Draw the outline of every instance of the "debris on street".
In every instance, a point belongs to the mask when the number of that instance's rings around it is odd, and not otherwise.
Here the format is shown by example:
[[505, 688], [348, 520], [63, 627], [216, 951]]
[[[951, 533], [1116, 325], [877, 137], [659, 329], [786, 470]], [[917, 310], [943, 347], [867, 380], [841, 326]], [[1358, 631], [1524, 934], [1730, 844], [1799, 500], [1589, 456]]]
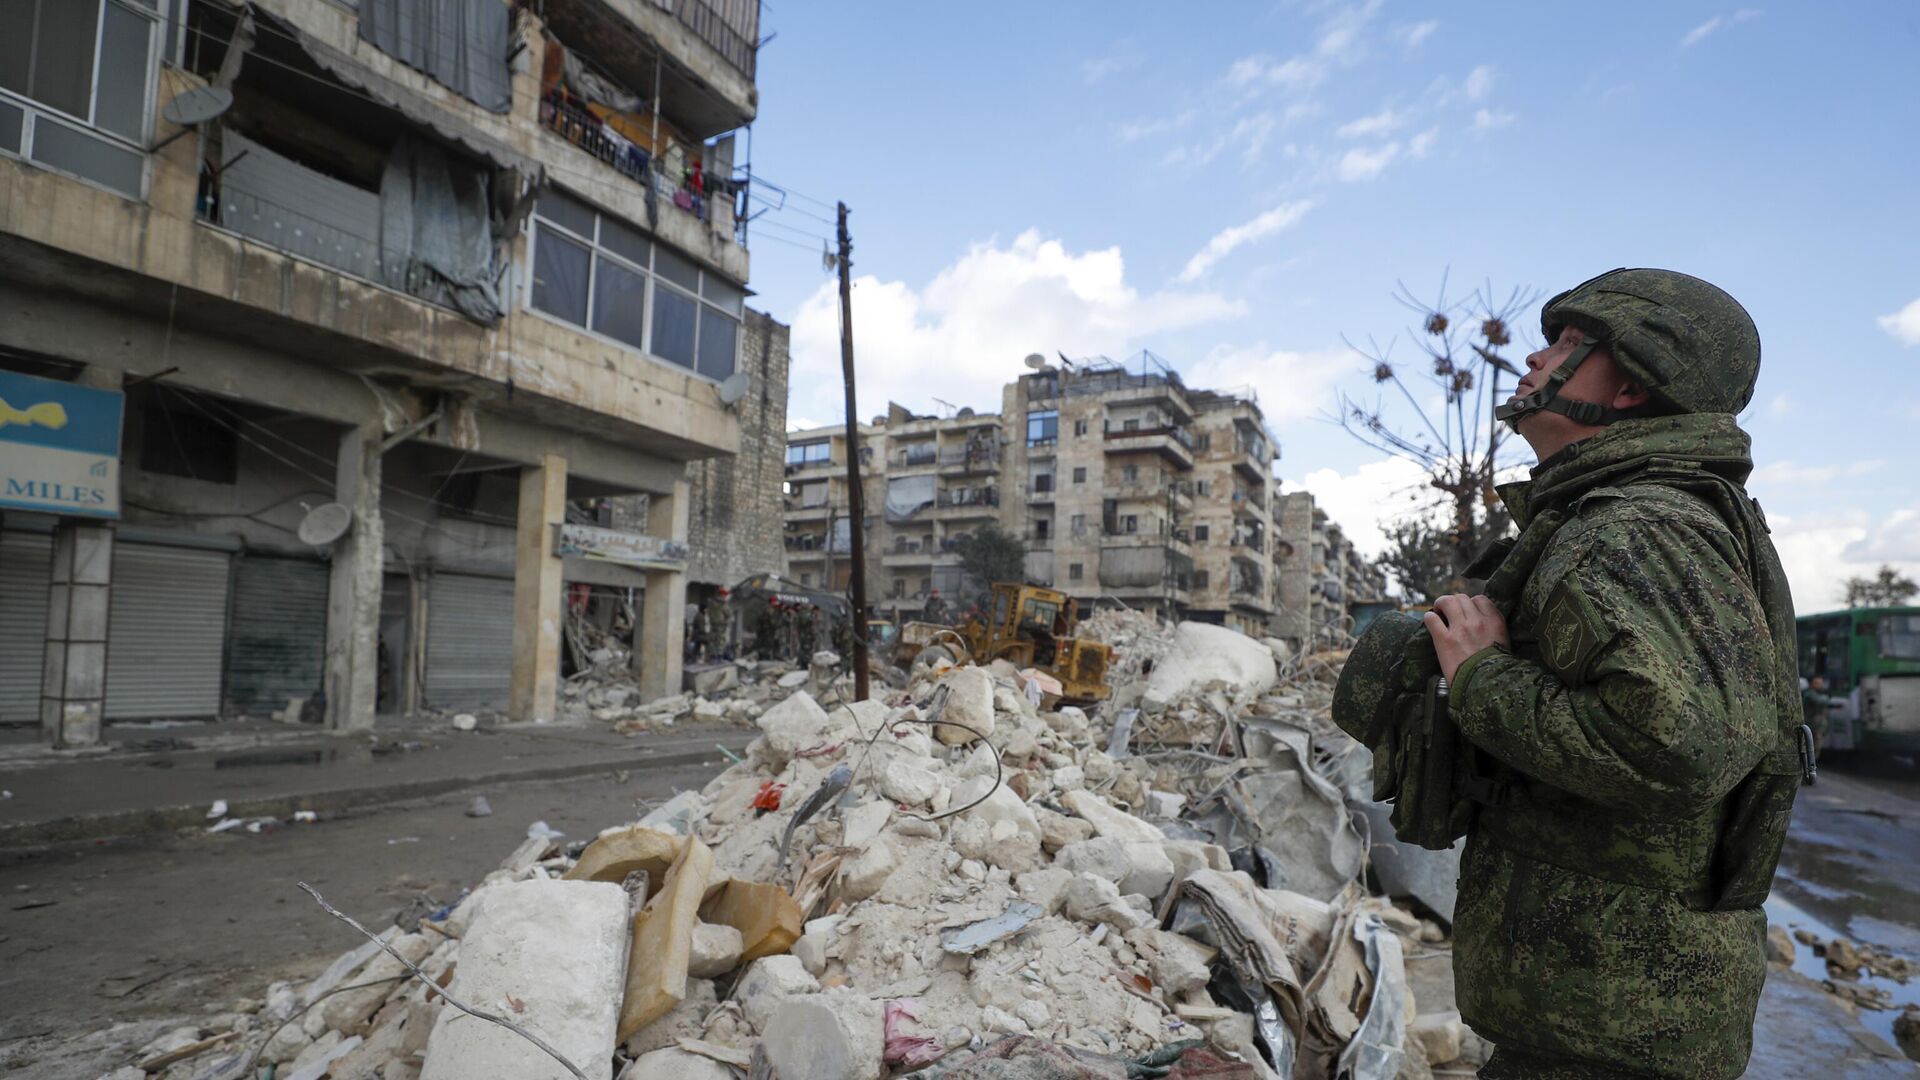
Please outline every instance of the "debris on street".
[[[285, 1076], [396, 1080], [465, 1076], [655, 1078], [748, 1075], [794, 1080], [1143, 1075], [1389, 1079], [1473, 1070], [1485, 1055], [1453, 1010], [1443, 913], [1424, 900], [1370, 894], [1367, 845], [1356, 800], [1367, 790], [1370, 763], [1327, 717], [1338, 656], [1298, 662], [1284, 648], [1215, 627], [1103, 612], [1088, 624], [1116, 647], [1113, 700], [1090, 710], [1036, 705], [1032, 679], [1008, 665], [919, 664], [881, 699], [854, 702], [837, 659], [783, 672], [740, 664], [737, 688], [762, 736], [704, 788], [574, 844], [544, 823], [460, 900], [357, 945], [311, 984], [275, 984], [258, 1012], [144, 1057], [205, 1045], [154, 1073], [164, 1080], [236, 1080], [272, 1063]], [[608, 685], [583, 681], [567, 698], [589, 709], [615, 709]], [[449, 998], [511, 1023], [487, 1023], [446, 1007]]]

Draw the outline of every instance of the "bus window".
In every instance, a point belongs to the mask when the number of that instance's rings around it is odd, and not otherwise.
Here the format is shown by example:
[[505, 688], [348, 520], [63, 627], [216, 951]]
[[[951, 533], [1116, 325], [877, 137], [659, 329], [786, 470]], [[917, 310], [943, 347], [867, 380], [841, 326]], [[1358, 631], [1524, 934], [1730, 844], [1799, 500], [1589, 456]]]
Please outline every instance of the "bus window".
[[1920, 615], [1889, 615], [1879, 619], [1879, 656], [1886, 659], [1920, 660]]

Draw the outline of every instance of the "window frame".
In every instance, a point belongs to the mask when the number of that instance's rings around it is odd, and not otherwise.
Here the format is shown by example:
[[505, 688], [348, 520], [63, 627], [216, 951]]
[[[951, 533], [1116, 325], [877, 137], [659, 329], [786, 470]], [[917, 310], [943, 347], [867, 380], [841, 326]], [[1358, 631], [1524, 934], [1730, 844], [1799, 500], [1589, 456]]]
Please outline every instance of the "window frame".
[[[157, 0], [153, 8], [136, 0], [94, 0], [95, 15], [86, 117], [31, 97], [31, 85], [24, 93], [0, 87], [0, 102], [21, 110], [18, 149], [0, 148], [0, 156], [16, 159], [39, 169], [75, 180], [119, 197], [145, 203], [149, 195], [157, 77], [166, 43], [160, 37], [172, 9], [170, 0]], [[107, 30], [107, 11], [115, 7], [146, 22], [147, 36], [137, 139], [99, 126], [101, 61]], [[83, 137], [106, 143], [109, 149], [134, 155], [138, 161], [137, 190], [130, 192], [34, 156], [38, 125], [42, 120], [77, 131]], [[55, 2], [72, 4], [77, 0], [41, 0], [42, 5]], [[29, 56], [38, 43], [29, 40]]]
[[[1029, 409], [1026, 416], [1026, 442], [1029, 447], [1045, 446], [1057, 444], [1059, 435], [1059, 413], [1057, 409], [1045, 409], [1037, 410]], [[1043, 433], [1049, 420], [1052, 425], [1052, 433], [1034, 436], [1035, 424], [1040, 424]]]
[[[618, 348], [639, 354], [658, 364], [716, 385], [740, 371], [740, 349], [744, 334], [746, 290], [640, 226], [557, 187], [548, 187], [542, 194], [593, 214], [593, 236], [582, 235], [574, 226], [542, 214], [538, 199], [524, 226], [527, 245], [525, 283], [521, 293], [521, 306], [527, 311]], [[588, 253], [588, 274], [584, 286], [587, 303], [583, 324], [534, 305], [535, 276], [541, 233], [545, 229], [553, 229], [560, 239], [586, 246]], [[642, 344], [636, 345], [593, 328], [601, 259], [607, 259], [626, 272], [637, 274], [643, 281]], [[654, 334], [661, 288], [693, 305], [693, 333], [689, 363], [683, 364], [654, 350]], [[735, 331], [729, 372], [715, 377], [700, 370], [702, 325], [709, 312], [731, 323]], [[629, 255], [602, 242], [603, 222], [610, 220], [647, 241], [647, 264], [642, 266]], [[670, 257], [677, 258], [694, 268], [698, 287], [694, 292], [664, 276], [657, 267], [663, 247]], [[707, 296], [709, 277], [717, 293], [721, 289], [739, 292], [739, 313]]]

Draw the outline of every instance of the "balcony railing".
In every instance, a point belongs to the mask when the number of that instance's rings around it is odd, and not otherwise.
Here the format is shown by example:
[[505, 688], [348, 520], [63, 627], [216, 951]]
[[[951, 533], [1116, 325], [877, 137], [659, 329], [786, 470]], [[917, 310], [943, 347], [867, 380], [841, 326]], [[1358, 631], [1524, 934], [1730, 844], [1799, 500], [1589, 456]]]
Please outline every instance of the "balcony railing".
[[[644, 187], [651, 185], [660, 202], [669, 204], [705, 223], [711, 220], [710, 211], [716, 200], [729, 201], [735, 199], [742, 188], [730, 178], [702, 175], [698, 180], [666, 175], [660, 162], [671, 154], [657, 155], [619, 134], [563, 88], [555, 88], [542, 99], [539, 110], [539, 123], [563, 139]], [[673, 143], [661, 132], [660, 142], [679, 147], [683, 159], [690, 162], [707, 158], [704, 147]], [[742, 217], [735, 206], [733, 216], [736, 242], [743, 242]]]
[[678, 19], [715, 49], [730, 64], [750, 80], [756, 79], [760, 7], [758, 0], [717, 0], [716, 4], [702, 0], [672, 0]]
[[941, 508], [968, 507], [996, 507], [1000, 505], [998, 488], [967, 488], [958, 490], [938, 492], [936, 505]]

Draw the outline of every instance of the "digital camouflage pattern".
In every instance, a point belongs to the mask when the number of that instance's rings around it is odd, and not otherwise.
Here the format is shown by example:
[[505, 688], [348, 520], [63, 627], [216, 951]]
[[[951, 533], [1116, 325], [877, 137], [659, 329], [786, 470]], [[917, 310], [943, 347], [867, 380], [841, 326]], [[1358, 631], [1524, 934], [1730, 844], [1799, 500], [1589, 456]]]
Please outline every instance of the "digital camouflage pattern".
[[1564, 450], [1500, 493], [1523, 533], [1515, 550], [1540, 553], [1507, 614], [1513, 649], [1483, 649], [1460, 666], [1452, 687], [1452, 713], [1462, 735], [1511, 770], [1505, 801], [1481, 808], [1468, 835], [1457, 906], [1455, 967], [1461, 1013], [1475, 1029], [1512, 1054], [1559, 1061], [1554, 1076], [1646, 1074], [1707, 1080], [1743, 1073], [1765, 972], [1763, 900], [1791, 808], [1798, 757], [1784, 752], [1800, 719], [1791, 600], [1759, 512], [1740, 487], [1751, 468], [1748, 439], [1728, 414], [1628, 419]]
[[1733, 297], [1707, 281], [1674, 271], [1642, 268], [1613, 270], [1554, 297], [1542, 308], [1542, 328], [1548, 343], [1555, 341], [1564, 327], [1571, 326], [1598, 337], [1617, 361], [1658, 400], [1677, 412], [1737, 414], [1750, 400], [1761, 360], [1760, 339], [1751, 317]]

